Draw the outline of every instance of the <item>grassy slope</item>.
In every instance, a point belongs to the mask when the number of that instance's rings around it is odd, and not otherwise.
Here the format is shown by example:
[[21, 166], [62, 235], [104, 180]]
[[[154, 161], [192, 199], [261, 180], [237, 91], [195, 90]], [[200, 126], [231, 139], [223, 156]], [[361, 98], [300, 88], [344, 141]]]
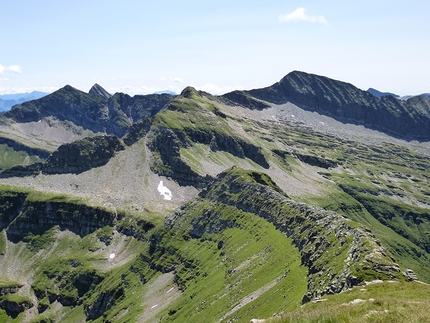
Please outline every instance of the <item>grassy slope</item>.
[[7, 145], [3, 144], [0, 144], [0, 170], [3, 169], [7, 169], [19, 164], [29, 164], [40, 160], [38, 157], [34, 156], [29, 156], [26, 152], [22, 151], [16, 151]]
[[[111, 248], [105, 245], [96, 234], [105, 235], [109, 228], [81, 239], [71, 236], [58, 240], [55, 232], [35, 237], [28, 237], [28, 246], [19, 245], [11, 248], [35, 267], [34, 284], [53, 291], [58, 287], [47, 274], [61, 273], [72, 278], [81, 273], [95, 272], [105, 277], [97, 293], [90, 292], [84, 296], [82, 305], [57, 311], [53, 306], [35, 319], [62, 316], [63, 322], [75, 322], [83, 318], [85, 305], [90, 306], [97, 298], [98, 293], [124, 287], [124, 294], [106, 314], [106, 318], [112, 321], [125, 322], [138, 317], [144, 309], [140, 306], [144, 285], [138, 272], [143, 273], [147, 281], [159, 275], [157, 271], [142, 260], [147, 258], [163, 267], [173, 263], [177, 266], [178, 281], [184, 289], [184, 295], [159, 315], [166, 321], [198, 322], [211, 316], [217, 321], [255, 291], [269, 285], [289, 270], [289, 274], [275, 286], [264, 293], [254, 301], [232, 313], [226, 320], [233, 318], [246, 322], [252, 317], [269, 317], [273, 312], [297, 310], [306, 287], [306, 269], [300, 266], [299, 255], [288, 239], [270, 224], [254, 215], [223, 205], [213, 205], [203, 202], [196, 204], [176, 231], [166, 233], [160, 226], [160, 220], [164, 215], [158, 216], [154, 233], [164, 232], [161, 247], [170, 252], [154, 255], [149, 252], [149, 242], [115, 234]], [[370, 228], [395, 257], [402, 267], [414, 269], [422, 280], [430, 281], [428, 253], [417, 245], [425, 235], [428, 225], [428, 210], [419, 205], [428, 202], [430, 193], [426, 187], [430, 174], [423, 157], [401, 148], [390, 145], [379, 147], [346, 141], [294, 127], [238, 119], [227, 121], [241, 126], [245, 131], [241, 136], [266, 147], [264, 152], [273, 164], [288, 172], [295, 171], [305, 158], [298, 161], [297, 156], [310, 156], [339, 163], [341, 168], [316, 168], [326, 179], [326, 190], [323, 195], [295, 196], [296, 200], [303, 200], [340, 212]], [[199, 101], [194, 107], [196, 112], [203, 106], [207, 109], [207, 119], [177, 119], [178, 113], [163, 114], [162, 124], [177, 130], [192, 127], [195, 131], [206, 130], [216, 124], [220, 133], [231, 135], [225, 119], [210, 113], [218, 106]], [[244, 161], [238, 157], [221, 151], [208, 153], [208, 145], [192, 145], [181, 150], [182, 158], [197, 171], [203, 173], [202, 158], [221, 168]], [[227, 220], [233, 217], [240, 226], [197, 237], [188, 236], [188, 227], [192, 218], [198, 215], [202, 208], [215, 211]], [[302, 322], [347, 322], [354, 317], [345, 317], [339, 305], [349, 293], [334, 296], [323, 314], [317, 311], [309, 318], [297, 312]], [[386, 293], [393, 296], [381, 300], [378, 310], [389, 304], [401, 307], [402, 312], [417, 311], [429, 303], [411, 305], [399, 298], [389, 285], [380, 290], [369, 289], [369, 298]], [[362, 204], [365, 199], [372, 205], [387, 205], [420, 215], [421, 227], [415, 230], [397, 214], [391, 219], [385, 219], [380, 209]], [[107, 266], [106, 257], [115, 245], [128, 255], [119, 266]], [[422, 291], [418, 288], [415, 295], [408, 285], [404, 285], [405, 297], [415, 301]], [[40, 196], [32, 194], [34, 200], [71, 200], [65, 196]], [[70, 284], [61, 287], [63, 293], [74, 296], [78, 291]], [[32, 255], [41, 249], [41, 262], [32, 262]], [[401, 234], [390, 228], [398, 225], [407, 229]], [[281, 155], [273, 153], [274, 149], [292, 153]], [[70, 263], [76, 260], [83, 265], [75, 268]], [[186, 109], [190, 109], [190, 98], [185, 98]], [[339, 308], [339, 312], [331, 316], [330, 310]], [[250, 168], [259, 167], [247, 159]], [[313, 311], [313, 303], [304, 308]], [[291, 256], [285, 264], [285, 254]], [[127, 316], [119, 315], [127, 309]], [[0, 321], [5, 315], [0, 310]], [[340, 189], [341, 185], [349, 191]]]
[[393, 283], [383, 283], [371, 285], [364, 287], [357, 287], [349, 291], [340, 294], [327, 296], [324, 302], [307, 304], [300, 309], [289, 313], [285, 313], [279, 318], [269, 321], [273, 323], [358, 323], [366, 322], [379, 323], [421, 323], [430, 321], [430, 312], [427, 310], [430, 305], [430, 286], [417, 283], [405, 283], [395, 282]]
[[[430, 282], [430, 273], [428, 269], [430, 262], [429, 250], [425, 250], [430, 244], [430, 219], [430, 192], [426, 185], [430, 177], [430, 171], [427, 166], [428, 158], [403, 147], [392, 144], [373, 145], [343, 140], [333, 136], [315, 132], [310, 129], [288, 124], [280, 124], [249, 118], [237, 118], [228, 113], [225, 120], [229, 125], [228, 129], [243, 129], [240, 136], [264, 148], [263, 154], [269, 158], [272, 165], [283, 170], [282, 176], [272, 168], [264, 169], [249, 160], [239, 158], [225, 152], [212, 152], [208, 145], [196, 144], [181, 149], [181, 158], [195, 171], [201, 174], [209, 173], [213, 176], [225, 168], [235, 165], [267, 172], [277, 182], [286, 181], [282, 177], [295, 176], [302, 171], [301, 165], [308, 163], [322, 175], [321, 179], [315, 178], [309, 186], [320, 187], [316, 195], [312, 187], [307, 195], [292, 196], [298, 201], [303, 201], [337, 211], [370, 228], [390, 251], [403, 269], [412, 268], [422, 280]], [[214, 104], [221, 112], [223, 107], [215, 102]], [[329, 165], [340, 165], [334, 168]]]
[[[126, 217], [117, 222], [115, 229], [108, 226], [84, 237], [60, 231], [55, 226], [41, 235], [28, 234], [19, 244], [8, 243], [8, 251], [0, 259], [4, 271], [8, 279], [30, 284], [33, 289], [18, 295], [27, 299], [37, 297], [39, 306], [46, 307], [32, 322], [61, 318], [61, 322], [75, 322], [83, 319], [102, 294], [113, 296], [112, 306], [103, 310], [104, 314], [93, 322], [128, 322], [138, 319], [145, 309], [142, 305], [146, 284], [158, 275], [160, 268], [175, 268], [176, 280], [183, 290], [183, 295], [165, 311], [160, 314], [165, 321], [184, 322], [201, 322], [204, 317], [213, 317], [217, 320], [222, 319], [227, 309], [233, 309], [241, 302], [252, 296], [254, 300], [247, 305], [236, 309], [231, 315], [252, 318], [255, 313], [266, 316], [281, 310], [298, 308], [302, 297], [306, 290], [306, 269], [300, 263], [300, 255], [289, 239], [271, 224], [255, 215], [224, 205], [218, 205], [206, 201], [196, 203], [191, 212], [179, 222], [175, 230], [167, 231], [159, 221], [160, 215], [154, 220], [154, 214]], [[235, 222], [238, 227], [227, 228], [216, 233], [206, 234], [199, 238], [192, 238], [187, 233], [189, 222], [203, 209], [213, 209], [222, 220]], [[140, 230], [142, 218], [154, 222], [155, 227], [138, 239], [118, 233], [126, 228]], [[30, 201], [74, 203], [73, 198], [28, 192]], [[164, 233], [159, 247], [170, 252], [160, 255], [150, 253], [150, 236], [159, 232]], [[49, 299], [53, 296], [59, 300], [79, 301], [76, 307], [59, 307]], [[78, 284], [80, 277], [91, 283], [85, 288]], [[110, 261], [108, 255], [116, 253], [115, 260]], [[12, 194], [13, 189], [9, 187], [3, 194]], [[17, 322], [23, 320], [24, 314], [19, 314]], [[5, 239], [1, 247], [5, 251]], [[4, 317], [4, 311], [0, 311], [0, 317]], [[252, 294], [259, 290], [262, 295]]]
[[[300, 265], [300, 254], [285, 235], [275, 229], [273, 225], [253, 214], [240, 211], [236, 208], [203, 200], [190, 206], [189, 211], [183, 216], [175, 229], [164, 236], [163, 245], [168, 249], [177, 252], [180, 258], [186, 259], [189, 265], [176, 267], [178, 280], [184, 289], [184, 295], [171, 306], [162, 318], [162, 322], [216, 322], [221, 319], [225, 320], [232, 319], [247, 322], [256, 315], [267, 316], [284, 309], [291, 310], [300, 306], [303, 295], [306, 291], [306, 280], [307, 270]], [[191, 222], [203, 212], [216, 213], [216, 221], [234, 222], [234, 226], [214, 233], [205, 232], [201, 237], [190, 237]], [[159, 262], [168, 261], [170, 254], [155, 255]], [[252, 302], [240, 308], [236, 308], [240, 303], [252, 298]], [[261, 296], [254, 294], [257, 290], [263, 291], [268, 288]], [[207, 227], [217, 226], [208, 219]]]

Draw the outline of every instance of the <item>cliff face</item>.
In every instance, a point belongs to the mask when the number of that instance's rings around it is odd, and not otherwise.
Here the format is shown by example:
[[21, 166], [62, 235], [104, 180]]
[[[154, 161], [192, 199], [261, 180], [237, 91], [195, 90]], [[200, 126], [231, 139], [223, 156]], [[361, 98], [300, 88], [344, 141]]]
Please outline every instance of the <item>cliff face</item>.
[[183, 185], [189, 185], [200, 186], [207, 183], [209, 179], [196, 173], [180, 157], [180, 149], [199, 144], [209, 145], [211, 151], [224, 151], [240, 158], [248, 158], [266, 169], [269, 165], [263, 153], [262, 149], [238, 136], [226, 121], [226, 117], [216, 106], [221, 102], [216, 98], [206, 93], [196, 91], [194, 88], [188, 87], [178, 97], [173, 100], [154, 118], [154, 122], [151, 128], [149, 148], [154, 152], [154, 159], [152, 165], [153, 170], [162, 175], [172, 177]]
[[[369, 279], [397, 279], [400, 275], [400, 269], [388, 252], [370, 232], [362, 227], [358, 227], [339, 214], [301, 203], [295, 203], [285, 195], [267, 175], [260, 173], [247, 171], [237, 168], [233, 168], [221, 174], [207, 190], [201, 194], [202, 201], [208, 200], [212, 203], [220, 203], [258, 216], [274, 224], [276, 228], [291, 238], [301, 255], [302, 262], [308, 269], [308, 290], [303, 298], [303, 302], [307, 302], [322, 295], [340, 292], [360, 284]], [[199, 238], [203, 236], [205, 232], [209, 233], [220, 232], [236, 225], [235, 221], [224, 221], [219, 218], [204, 212], [192, 220], [189, 231], [190, 235]], [[175, 214], [173, 218], [167, 219], [167, 227], [175, 227], [176, 222], [193, 210], [199, 208], [197, 204], [193, 203]]]
[[321, 76], [295, 71], [290, 73], [278, 82], [269, 87], [247, 91], [248, 94], [258, 99], [267, 101], [276, 104], [291, 102], [306, 110], [315, 111], [335, 118], [340, 120], [364, 125], [368, 127], [384, 131], [398, 136], [425, 139], [430, 138], [430, 100], [422, 97], [415, 97], [405, 101], [399, 100], [391, 96], [385, 96], [380, 99], [368, 92], [361, 90], [350, 84]]
[[0, 196], [0, 203], [2, 207], [0, 210], [0, 231], [5, 229], [8, 240], [16, 243], [20, 241], [30, 233], [36, 235], [42, 234], [53, 227], [58, 225], [61, 230], [69, 230], [82, 237], [87, 235], [107, 225], [113, 226], [117, 219], [115, 214], [99, 209], [85, 206], [85, 205], [64, 201], [34, 201], [28, 197], [28, 193], [21, 193], [11, 191], [7, 192], [2, 192]]
[[153, 95], [143, 95], [132, 97], [122, 93], [118, 93], [112, 96], [99, 86], [95, 86], [87, 93], [78, 90], [68, 85], [61, 89], [40, 99], [27, 102], [14, 106], [11, 110], [4, 113], [5, 117], [12, 119], [17, 122], [36, 122], [45, 117], [52, 116], [57, 118], [62, 121], [67, 120], [78, 126], [97, 132], [104, 132], [122, 137], [128, 130], [133, 123], [138, 121], [145, 117], [149, 117], [155, 114], [170, 100], [175, 96], [167, 94]]

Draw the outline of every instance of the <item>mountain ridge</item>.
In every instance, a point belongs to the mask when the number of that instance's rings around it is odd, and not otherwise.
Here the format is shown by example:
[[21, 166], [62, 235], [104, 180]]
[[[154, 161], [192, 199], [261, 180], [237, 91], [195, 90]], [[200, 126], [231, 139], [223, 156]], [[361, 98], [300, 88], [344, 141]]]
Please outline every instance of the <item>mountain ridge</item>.
[[379, 99], [368, 92], [359, 89], [349, 83], [334, 80], [327, 77], [297, 71], [293, 71], [285, 76], [278, 82], [268, 87], [254, 90], [243, 91], [254, 98], [278, 105], [291, 102], [306, 110], [318, 112], [345, 122], [351, 122], [387, 132], [392, 135], [413, 139], [426, 140], [430, 139], [430, 100], [426, 99], [420, 100], [415, 99], [405, 101], [397, 100], [389, 95]]
[[[33, 322], [184, 322], [247, 322], [257, 318], [270, 318], [276, 322], [292, 322], [282, 316], [330, 305], [323, 318], [335, 322], [339, 317], [331, 300], [349, 300], [343, 310], [351, 322], [373, 322], [373, 311], [384, 312], [389, 319], [398, 315], [413, 323], [412, 314], [422, 310], [421, 322], [430, 319], [428, 289], [424, 283], [430, 283], [430, 237], [429, 144], [423, 141], [409, 142], [393, 137], [382, 123], [364, 125], [385, 131], [380, 132], [363, 127], [367, 106], [371, 117], [392, 113], [393, 121], [412, 106], [415, 117], [404, 127], [407, 131], [414, 121], [426, 120], [427, 100], [417, 96], [402, 104], [390, 97], [379, 99], [347, 83], [297, 71], [289, 74], [273, 86], [249, 91], [235, 91], [219, 97], [187, 86], [179, 95], [130, 96], [120, 92], [107, 97], [98, 85], [88, 94], [67, 85], [46, 98], [22, 104], [0, 118], [0, 196], [0, 321]], [[391, 284], [402, 287], [402, 295], [387, 299], [380, 296], [385, 291], [392, 294]], [[350, 304], [352, 296], [365, 299], [360, 307]], [[406, 314], [391, 304], [401, 304], [409, 309]], [[360, 126], [340, 122], [335, 119], [351, 122], [352, 115]], [[311, 320], [322, 320], [322, 316], [312, 312]], [[412, 133], [406, 131], [402, 138], [412, 138]], [[342, 128], [337, 133], [329, 131], [331, 127]], [[417, 130], [413, 138], [425, 138]], [[382, 281], [378, 287], [369, 287], [376, 281]]]

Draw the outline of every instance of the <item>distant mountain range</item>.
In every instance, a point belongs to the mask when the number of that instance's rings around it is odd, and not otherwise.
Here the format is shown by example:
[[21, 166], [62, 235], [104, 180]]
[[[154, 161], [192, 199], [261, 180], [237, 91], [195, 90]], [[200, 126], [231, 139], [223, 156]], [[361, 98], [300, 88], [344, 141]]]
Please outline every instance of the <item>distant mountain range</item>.
[[34, 92], [26, 93], [6, 94], [0, 95], [0, 111], [5, 111], [9, 110], [12, 106], [18, 104], [28, 101], [41, 98], [47, 95], [48, 93], [36, 91], [32, 91]]
[[[11, 109], [14, 105], [41, 98], [49, 94], [49, 93], [37, 91], [32, 91], [34, 92], [26, 93], [6, 94], [0, 95], [0, 112], [7, 111]], [[107, 98], [111, 97], [112, 95], [99, 85], [95, 84], [91, 89], [89, 93], [94, 94], [98, 94]], [[162, 91], [158, 91], [152, 94], [161, 94], [178, 95], [174, 92], [169, 90]]]
[[[391, 96], [398, 99], [405, 100], [406, 100], [415, 96], [414, 95], [399, 96], [399, 95], [389, 92], [381, 92], [373, 88], [370, 88], [366, 91], [368, 92], [375, 96], [375, 97], [380, 98], [384, 96]], [[424, 94], [416, 95], [416, 96], [420, 96], [426, 98], [430, 98], [430, 93], [422, 93]]]

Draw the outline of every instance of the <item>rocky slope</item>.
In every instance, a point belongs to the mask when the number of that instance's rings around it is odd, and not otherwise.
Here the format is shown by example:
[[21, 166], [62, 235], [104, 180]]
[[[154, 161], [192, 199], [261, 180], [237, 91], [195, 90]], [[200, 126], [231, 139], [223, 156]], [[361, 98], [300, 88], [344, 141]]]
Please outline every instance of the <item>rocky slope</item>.
[[[430, 101], [420, 96], [410, 98], [406, 101], [396, 99], [391, 96], [385, 96], [378, 98], [366, 91], [362, 91], [351, 84], [331, 79], [326, 77], [295, 71], [290, 73], [273, 85], [265, 88], [246, 91], [244, 92], [255, 98], [276, 104], [291, 102], [306, 110], [315, 111], [335, 118], [345, 122], [361, 124], [368, 127], [388, 132], [397, 136], [426, 140], [430, 139]], [[232, 94], [228, 94], [224, 96], [232, 99]]]
[[[0, 321], [30, 322], [140, 322], [228, 322], [248, 322], [253, 318], [271, 317], [275, 313], [296, 313], [302, 306], [343, 291], [377, 280], [395, 281], [402, 286], [412, 279], [430, 282], [429, 220], [430, 193], [428, 189], [430, 145], [425, 142], [410, 142], [387, 135], [394, 132], [406, 138], [425, 138], [426, 128], [417, 128], [428, 116], [426, 99], [412, 99], [403, 104], [394, 99], [379, 99], [348, 84], [300, 72], [293, 72], [273, 86], [264, 89], [234, 92], [218, 97], [187, 87], [177, 96], [166, 95], [130, 96], [118, 93], [111, 96], [96, 84], [87, 94], [67, 86], [41, 101], [18, 106], [1, 118], [0, 133], [4, 140], [0, 145], [5, 153], [0, 162], [9, 166], [0, 173], [0, 278]], [[401, 129], [389, 130], [398, 122], [396, 118], [408, 120]], [[342, 124], [338, 120], [349, 120], [361, 125]], [[411, 289], [424, 293], [417, 283]], [[41, 155], [34, 160], [29, 153]], [[370, 126], [384, 131], [368, 130]]]
[[135, 96], [131, 97], [125, 94], [119, 93], [112, 96], [101, 87], [99, 85], [95, 85], [91, 88], [90, 93], [85, 93], [67, 85], [61, 89], [40, 99], [14, 106], [10, 111], [5, 112], [2, 116], [21, 123], [26, 122], [36, 122], [44, 118], [51, 116], [63, 121], [66, 120], [71, 122], [75, 125], [97, 132], [105, 132], [109, 134], [114, 134], [120, 137], [124, 135], [132, 124], [143, 118], [152, 116], [160, 110], [173, 96], [168, 94]]

